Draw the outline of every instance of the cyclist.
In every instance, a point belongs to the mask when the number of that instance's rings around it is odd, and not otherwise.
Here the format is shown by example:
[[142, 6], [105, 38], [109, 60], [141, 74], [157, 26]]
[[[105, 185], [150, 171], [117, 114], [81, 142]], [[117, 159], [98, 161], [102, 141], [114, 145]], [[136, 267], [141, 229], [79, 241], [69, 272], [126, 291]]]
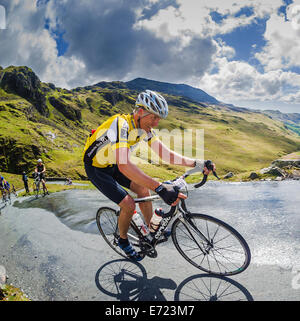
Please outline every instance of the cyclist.
[[37, 174], [39, 173], [40, 177], [43, 187], [44, 195], [48, 194], [49, 196], [49, 193], [46, 186], [45, 181], [45, 176], [46, 168], [41, 159], [38, 159], [37, 161], [37, 165], [35, 169], [34, 173]]
[[[168, 105], [164, 97], [153, 91], [147, 90], [138, 95], [133, 113], [129, 114], [118, 114], [108, 119], [101, 125], [88, 137], [84, 150], [83, 159], [87, 175], [93, 184], [107, 197], [120, 206], [120, 215], [118, 220], [120, 236], [118, 243], [119, 246], [130, 259], [137, 261], [141, 260], [140, 256], [130, 244], [127, 237], [127, 233], [130, 225], [131, 219], [135, 209], [135, 203], [133, 199], [122, 186], [127, 188], [136, 193], [139, 198], [143, 197], [150, 196], [150, 190], [154, 191], [169, 205], [174, 205], [178, 203], [181, 198], [186, 198], [186, 196], [178, 191], [173, 185], [160, 183], [147, 175], [134, 164], [130, 160], [130, 152], [139, 142], [144, 141], [157, 153], [160, 158], [173, 164], [179, 163], [183, 166], [192, 167], [198, 166], [200, 171], [204, 170], [205, 174], [211, 173], [204, 165], [204, 161], [192, 159], [182, 156], [172, 151], [163, 144], [158, 138], [153, 129], [158, 126], [160, 119], [165, 119], [168, 114]], [[146, 224], [149, 225], [153, 213], [152, 202], [139, 203], [140, 209], [144, 217]]]
[[0, 175], [0, 188], [2, 192], [2, 193], [4, 196], [7, 192], [9, 198], [10, 196], [10, 185], [8, 181], [4, 179], [4, 177]]

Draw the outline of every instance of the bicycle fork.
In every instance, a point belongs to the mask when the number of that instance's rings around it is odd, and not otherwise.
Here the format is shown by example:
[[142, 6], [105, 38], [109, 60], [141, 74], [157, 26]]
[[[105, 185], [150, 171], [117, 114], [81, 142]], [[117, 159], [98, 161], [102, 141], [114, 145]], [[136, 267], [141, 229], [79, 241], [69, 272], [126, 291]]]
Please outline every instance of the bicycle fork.
[[[188, 213], [184, 213], [185, 215], [180, 216], [179, 219], [184, 225], [190, 236], [197, 245], [203, 254], [205, 255], [209, 254], [210, 250], [214, 247], [212, 241], [209, 240], [195, 225], [191, 219], [185, 214], [189, 214]], [[204, 250], [203, 248], [198, 242], [193, 235], [190, 230], [190, 226], [194, 232], [207, 244], [207, 245]]]

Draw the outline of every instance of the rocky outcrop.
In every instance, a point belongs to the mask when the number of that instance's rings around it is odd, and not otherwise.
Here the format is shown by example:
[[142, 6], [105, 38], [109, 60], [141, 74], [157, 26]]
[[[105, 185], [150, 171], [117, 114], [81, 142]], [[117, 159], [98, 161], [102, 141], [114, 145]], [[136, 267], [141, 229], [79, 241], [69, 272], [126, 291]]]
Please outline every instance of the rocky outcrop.
[[30, 68], [26, 67], [9, 67], [1, 71], [0, 85], [5, 91], [13, 93], [18, 95], [33, 104], [40, 114], [47, 117], [49, 116], [49, 111], [46, 105], [46, 99], [42, 89], [41, 83], [39, 79], [36, 75]]
[[39, 147], [35, 145], [26, 145], [22, 144], [11, 138], [0, 137], [0, 170], [5, 172], [16, 173], [22, 173], [22, 171], [28, 171], [32, 169], [32, 163], [36, 161], [41, 155], [41, 151]]
[[62, 99], [58, 99], [53, 96], [52, 95], [49, 99], [50, 104], [57, 110], [63, 114], [67, 119], [74, 121], [81, 121], [82, 119], [81, 111], [79, 109], [75, 108], [69, 104], [65, 103]]
[[296, 160], [288, 159], [279, 159], [272, 162], [270, 167], [264, 168], [259, 172], [262, 174], [266, 174], [271, 175], [276, 177], [276, 180], [291, 179], [300, 179], [300, 159], [294, 159]]
[[115, 91], [111, 92], [108, 92], [103, 94], [103, 98], [110, 103], [110, 104], [114, 106], [115, 105], [119, 102], [124, 100], [124, 97], [119, 93]]
[[291, 160], [293, 159], [279, 159], [272, 162], [271, 166], [275, 166], [281, 168], [287, 167], [288, 166], [292, 166], [300, 168], [300, 156], [299, 159]]

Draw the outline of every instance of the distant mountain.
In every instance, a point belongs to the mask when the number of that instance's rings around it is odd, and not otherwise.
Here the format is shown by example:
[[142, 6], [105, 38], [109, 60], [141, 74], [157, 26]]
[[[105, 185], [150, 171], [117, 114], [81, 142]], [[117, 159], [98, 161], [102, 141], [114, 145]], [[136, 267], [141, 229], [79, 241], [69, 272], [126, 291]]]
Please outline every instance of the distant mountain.
[[283, 122], [291, 122], [300, 125], [300, 113], [283, 113], [278, 110], [265, 110], [262, 112], [268, 115], [272, 118]]
[[[96, 128], [109, 117], [118, 113], [129, 113], [133, 110], [138, 92], [148, 88], [165, 94], [169, 105], [169, 117], [161, 121], [158, 130], [168, 130], [179, 129], [176, 137], [182, 139], [182, 130], [205, 129], [205, 156], [208, 160], [217, 158], [219, 171], [225, 173], [229, 171], [239, 173], [265, 167], [277, 157], [300, 150], [300, 138], [289, 129], [297, 131], [297, 123], [273, 121], [273, 117], [260, 112], [221, 103], [201, 90], [187, 85], [172, 84], [139, 78], [128, 82], [100, 82], [94, 85], [75, 88], [71, 90], [56, 87], [54, 83], [42, 83], [33, 70], [25, 66], [11, 66], [4, 69], [0, 67], [0, 172], [14, 173], [32, 172], [38, 158], [42, 158], [46, 164], [48, 176], [82, 178], [86, 176], [82, 161], [82, 153], [86, 140], [92, 129]], [[163, 176], [169, 179], [165, 166], [151, 164], [143, 167], [148, 175]], [[298, 115], [293, 115], [294, 122]], [[277, 113], [278, 117], [286, 117]]]
[[162, 92], [171, 95], [179, 96], [183, 96], [200, 103], [219, 104], [221, 103], [219, 101], [202, 90], [183, 84], [175, 84], [157, 81], [141, 78], [137, 78], [133, 80], [125, 83], [128, 88], [132, 90], [140, 91], [148, 89], [155, 91]]
[[278, 110], [264, 110], [263, 113], [267, 115], [271, 118], [282, 122], [284, 123], [285, 127], [293, 131], [299, 135], [300, 137], [300, 113], [283, 113]]

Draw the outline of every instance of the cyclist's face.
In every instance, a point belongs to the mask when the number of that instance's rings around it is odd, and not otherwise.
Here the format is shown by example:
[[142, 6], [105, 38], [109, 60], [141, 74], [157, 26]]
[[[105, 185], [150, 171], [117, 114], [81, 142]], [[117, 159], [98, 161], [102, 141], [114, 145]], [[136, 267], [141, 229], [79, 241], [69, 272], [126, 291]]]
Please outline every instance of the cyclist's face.
[[140, 120], [140, 126], [142, 130], [143, 128], [146, 132], [150, 132], [152, 128], [154, 128], [158, 126], [160, 119], [161, 118], [153, 114], [149, 114], [148, 112], [143, 110], [143, 113]]

